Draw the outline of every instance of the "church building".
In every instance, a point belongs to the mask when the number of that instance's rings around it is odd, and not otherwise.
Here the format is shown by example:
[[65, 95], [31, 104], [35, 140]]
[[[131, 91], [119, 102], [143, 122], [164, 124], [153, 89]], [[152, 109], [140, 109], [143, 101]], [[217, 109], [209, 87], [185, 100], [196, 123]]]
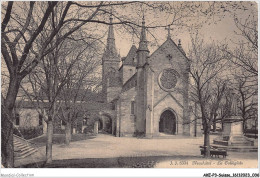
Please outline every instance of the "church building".
[[147, 45], [145, 21], [143, 17], [139, 46], [132, 45], [126, 57], [121, 58], [116, 49], [114, 33], [112, 21], [112, 17], [110, 17], [110, 22], [107, 40], [107, 44], [105, 50], [102, 60], [102, 92], [106, 103], [112, 103], [112, 108], [113, 112], [111, 128], [114, 135], [119, 137], [126, 136], [144, 136], [149, 138], [164, 135], [194, 135], [194, 128], [200, 130], [200, 126], [193, 126], [194, 115], [192, 114], [189, 102], [189, 61], [181, 45], [180, 40], [178, 45], [171, 39], [169, 29], [166, 41], [157, 49], [151, 54]]

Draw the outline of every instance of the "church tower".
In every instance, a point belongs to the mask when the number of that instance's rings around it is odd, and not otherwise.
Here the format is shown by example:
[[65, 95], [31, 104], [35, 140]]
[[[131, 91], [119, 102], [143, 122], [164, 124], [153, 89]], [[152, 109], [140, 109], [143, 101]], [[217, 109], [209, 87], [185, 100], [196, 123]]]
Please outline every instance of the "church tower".
[[145, 128], [146, 120], [146, 104], [147, 106], [146, 99], [146, 77], [145, 66], [148, 62], [149, 51], [147, 45], [146, 34], [144, 17], [143, 17], [141, 34], [140, 37], [139, 47], [137, 51], [137, 88], [136, 107], [136, 133], [139, 134], [145, 134], [145, 132], [146, 126]]
[[102, 59], [102, 88], [103, 98], [106, 103], [107, 99], [107, 89], [110, 81], [111, 84], [111, 78], [115, 78], [118, 74], [119, 66], [120, 68], [120, 56], [117, 51], [115, 44], [115, 42], [114, 31], [112, 22], [113, 20], [112, 16], [110, 16], [110, 21], [108, 33], [107, 42], [106, 46]]

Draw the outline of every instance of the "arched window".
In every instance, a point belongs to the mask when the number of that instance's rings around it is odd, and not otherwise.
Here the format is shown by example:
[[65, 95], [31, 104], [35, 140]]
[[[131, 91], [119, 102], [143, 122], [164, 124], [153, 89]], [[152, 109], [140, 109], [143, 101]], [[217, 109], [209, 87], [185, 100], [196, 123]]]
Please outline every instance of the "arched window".
[[43, 123], [42, 120], [43, 122], [43, 117], [40, 113], [39, 115], [39, 125], [40, 127]]
[[135, 107], [134, 109], [135, 105], [135, 101], [131, 101], [131, 114], [133, 115], [135, 112]]
[[17, 112], [15, 115], [15, 125], [19, 126], [20, 124], [20, 116]]
[[114, 101], [112, 104], [112, 110], [116, 110], [116, 103]]
[[132, 76], [133, 72], [133, 70], [131, 69], [129, 69], [130, 76]]

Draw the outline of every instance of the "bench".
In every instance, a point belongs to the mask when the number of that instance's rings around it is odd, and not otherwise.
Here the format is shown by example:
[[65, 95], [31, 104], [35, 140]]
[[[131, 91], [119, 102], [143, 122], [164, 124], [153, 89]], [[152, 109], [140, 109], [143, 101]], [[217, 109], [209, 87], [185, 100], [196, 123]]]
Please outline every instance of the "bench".
[[[219, 155], [223, 156], [224, 159], [227, 155], [227, 149], [223, 148], [218, 148], [210, 147], [210, 155], [212, 158], [215, 154], [215, 157], [218, 157], [219, 159]], [[200, 146], [201, 150], [200, 148], [201, 154], [201, 155], [205, 155], [205, 148], [204, 146]]]

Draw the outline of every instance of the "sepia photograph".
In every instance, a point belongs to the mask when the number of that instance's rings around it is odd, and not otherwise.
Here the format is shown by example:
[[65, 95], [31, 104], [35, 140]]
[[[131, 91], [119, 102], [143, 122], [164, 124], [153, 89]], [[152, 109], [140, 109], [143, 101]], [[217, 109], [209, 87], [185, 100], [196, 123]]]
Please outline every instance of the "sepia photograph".
[[[259, 177], [258, 164], [258, 1], [35, 1], [1, 1], [1, 8], [1, 176], [10, 176], [10, 168], [49, 168], [45, 173], [52, 168], [60, 168], [65, 171], [69, 168], [161, 168], [182, 169], [184, 175], [189, 176], [185, 170], [207, 168], [221, 168], [224, 173], [226, 168], [253, 168], [254, 172], [246, 171], [239, 175], [239, 169], [230, 173], [222, 174], [204, 169], [196, 175], [203, 177]], [[18, 176], [36, 177], [36, 174], [24, 175], [21, 171]]]

